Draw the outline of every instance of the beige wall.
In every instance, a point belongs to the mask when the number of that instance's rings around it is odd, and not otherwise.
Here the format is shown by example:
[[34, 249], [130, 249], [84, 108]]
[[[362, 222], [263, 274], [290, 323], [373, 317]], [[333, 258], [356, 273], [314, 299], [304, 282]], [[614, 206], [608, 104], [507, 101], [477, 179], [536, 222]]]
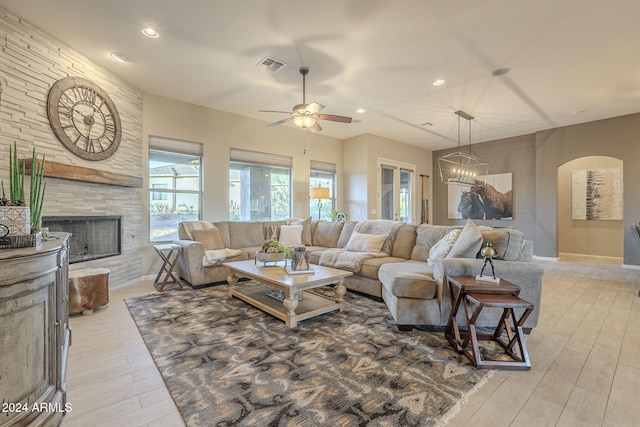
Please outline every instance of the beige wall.
[[599, 156], [590, 156], [568, 162], [558, 168], [558, 252], [562, 253], [617, 257], [622, 257], [624, 244], [623, 239], [623, 221], [604, 220], [600, 221], [594, 220], [572, 220], [572, 171], [613, 168], [622, 168], [624, 164], [621, 160], [609, 157]]
[[420, 222], [420, 210], [422, 195], [422, 182], [420, 175], [432, 176], [432, 152], [411, 145], [370, 134], [364, 134], [345, 141], [345, 179], [349, 184], [347, 195], [348, 211], [354, 219], [374, 219], [379, 218], [380, 213], [377, 208], [378, 194], [378, 159], [382, 158], [401, 163], [415, 165], [412, 218], [415, 223]]

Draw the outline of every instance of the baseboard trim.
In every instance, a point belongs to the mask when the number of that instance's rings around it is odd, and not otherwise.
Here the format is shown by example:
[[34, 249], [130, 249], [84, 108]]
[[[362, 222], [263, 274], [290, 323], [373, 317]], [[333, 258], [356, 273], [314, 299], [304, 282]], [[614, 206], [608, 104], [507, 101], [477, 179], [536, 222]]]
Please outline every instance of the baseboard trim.
[[558, 262], [558, 258], [556, 257], [543, 257], [534, 255], [533, 258], [534, 260], [541, 261]]
[[640, 270], [640, 265], [634, 265], [626, 264], [622, 264], [622, 268], [636, 270]]

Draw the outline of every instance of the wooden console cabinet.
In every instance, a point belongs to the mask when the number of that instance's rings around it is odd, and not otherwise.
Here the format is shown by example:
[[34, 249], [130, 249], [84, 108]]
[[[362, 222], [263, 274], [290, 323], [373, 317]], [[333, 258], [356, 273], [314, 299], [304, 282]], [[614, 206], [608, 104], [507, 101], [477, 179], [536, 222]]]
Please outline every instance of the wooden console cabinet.
[[71, 343], [71, 330], [68, 323], [68, 233], [58, 233], [59, 239], [44, 242], [36, 247], [15, 249], [0, 249], [0, 398], [0, 427], [19, 425], [55, 426], [60, 425], [66, 408], [66, 368], [68, 351]]

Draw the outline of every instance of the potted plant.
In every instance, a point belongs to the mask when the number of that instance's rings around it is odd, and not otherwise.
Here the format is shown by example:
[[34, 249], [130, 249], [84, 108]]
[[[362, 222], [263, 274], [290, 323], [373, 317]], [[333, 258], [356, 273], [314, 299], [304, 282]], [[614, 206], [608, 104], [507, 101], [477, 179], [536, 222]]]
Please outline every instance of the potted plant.
[[350, 217], [351, 216], [347, 213], [342, 211], [333, 210], [330, 215], [332, 221], [345, 221], [349, 219]]
[[31, 234], [32, 230], [39, 228], [41, 224], [44, 195], [46, 186], [43, 179], [45, 158], [38, 162], [34, 147], [32, 157], [30, 192], [30, 202], [28, 207], [25, 202], [24, 182], [26, 177], [24, 161], [21, 169], [17, 154], [17, 145], [14, 141], [13, 147], [9, 146], [9, 195], [5, 191], [4, 181], [0, 181], [1, 192], [0, 205], [0, 221], [10, 229], [10, 235], [26, 235]]
[[263, 242], [261, 249], [261, 251], [256, 252], [256, 260], [265, 263], [270, 262], [275, 264], [276, 262], [285, 260], [286, 258], [290, 256], [290, 251], [288, 247], [280, 242], [272, 239], [268, 239]]

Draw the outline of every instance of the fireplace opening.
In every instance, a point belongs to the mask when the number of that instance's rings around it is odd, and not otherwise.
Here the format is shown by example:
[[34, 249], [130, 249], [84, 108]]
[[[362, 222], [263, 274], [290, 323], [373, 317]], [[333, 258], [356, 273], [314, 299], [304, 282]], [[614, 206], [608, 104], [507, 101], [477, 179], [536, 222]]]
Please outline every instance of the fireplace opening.
[[59, 217], [42, 217], [42, 227], [48, 227], [52, 235], [56, 232], [67, 232], [72, 234], [69, 242], [69, 260], [70, 264], [119, 255], [121, 254], [121, 216], [61, 216]]

